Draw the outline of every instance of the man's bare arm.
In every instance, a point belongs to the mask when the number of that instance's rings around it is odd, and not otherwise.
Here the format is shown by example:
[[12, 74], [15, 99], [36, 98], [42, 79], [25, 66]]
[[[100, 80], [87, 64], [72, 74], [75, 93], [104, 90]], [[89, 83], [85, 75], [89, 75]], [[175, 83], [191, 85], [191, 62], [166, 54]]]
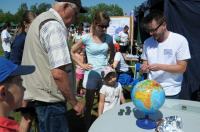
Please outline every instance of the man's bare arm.
[[52, 69], [51, 72], [54, 79], [57, 85], [59, 90], [60, 90], [62, 94], [68, 102], [72, 105], [73, 109], [77, 111], [79, 113], [81, 112], [84, 106], [85, 105], [83, 105], [79, 102], [78, 102], [73, 93], [71, 89], [69, 84], [70, 84], [67, 73], [65, 70], [65, 66], [63, 66], [61, 67]]

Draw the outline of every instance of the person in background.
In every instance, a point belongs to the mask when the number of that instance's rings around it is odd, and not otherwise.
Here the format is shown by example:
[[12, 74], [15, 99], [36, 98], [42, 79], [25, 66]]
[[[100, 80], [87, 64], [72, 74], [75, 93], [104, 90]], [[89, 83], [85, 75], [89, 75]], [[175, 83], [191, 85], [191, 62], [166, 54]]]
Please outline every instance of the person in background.
[[[10, 60], [14, 63], [18, 65], [20, 65], [22, 60], [23, 50], [24, 50], [24, 46], [26, 35], [26, 34], [31, 23], [34, 19], [36, 16], [33, 12], [29, 11], [25, 11], [22, 17], [22, 20], [20, 24], [19, 29], [11, 46], [11, 49]], [[27, 102], [25, 101], [23, 101], [22, 106], [22, 108], [18, 109], [18, 112], [21, 112], [22, 116], [20, 125], [24, 124], [23, 125], [24, 128], [21, 129], [28, 128], [30, 128], [30, 125], [28, 124], [31, 124], [33, 116], [32, 116], [34, 112], [31, 112], [35, 110], [34, 109], [30, 109], [30, 107], [28, 108], [24, 108], [27, 104]], [[26, 124], [28, 125], [25, 125]]]
[[73, 43], [73, 39], [75, 34], [76, 29], [74, 25], [71, 25], [68, 30], [68, 35], [67, 33], [68, 39], [69, 41], [70, 39]]
[[82, 38], [80, 37], [84, 34], [83, 31], [83, 24], [82, 23], [80, 24], [79, 25], [77, 29], [77, 32], [74, 34], [73, 39], [73, 43], [79, 42], [78, 41]]
[[19, 132], [17, 131], [23, 132], [28, 132], [27, 128], [26, 130], [25, 128], [21, 131], [19, 125], [16, 121], [9, 119], [8, 117], [10, 113], [11, 112], [20, 107], [21, 107], [21, 105], [24, 93], [25, 88], [22, 85], [22, 80], [20, 76], [21, 75], [25, 75], [30, 74], [34, 72], [35, 68], [34, 66], [19, 66], [6, 59], [2, 57], [0, 57], [0, 132]]
[[11, 26], [10, 22], [6, 22], [3, 28], [3, 31], [1, 33], [2, 46], [4, 53], [5, 58], [9, 59], [11, 50], [11, 37], [12, 37], [9, 32], [11, 28]]
[[85, 26], [84, 27], [84, 31], [85, 33], [89, 33], [90, 31], [90, 24], [89, 23]]
[[117, 82], [116, 83], [117, 77], [115, 70], [108, 66], [109, 67], [105, 67], [103, 73], [103, 81], [104, 83], [100, 90], [100, 96], [98, 108], [98, 114], [99, 116], [105, 112], [113, 108], [118, 105], [120, 105], [120, 101], [122, 104], [125, 103], [125, 99], [123, 95], [122, 88], [121, 84]]
[[116, 51], [113, 64], [112, 65], [113, 68], [116, 69], [117, 75], [117, 81], [123, 86], [133, 85], [135, 83], [134, 81], [134, 77], [132, 72], [128, 64], [126, 63], [125, 58], [123, 54], [121, 52], [120, 46], [115, 44], [115, 49]]
[[[107, 27], [109, 26], [110, 18], [105, 12], [97, 12], [94, 17], [91, 27], [91, 32], [88, 34], [83, 35], [80, 41], [73, 45], [71, 49], [71, 53], [72, 57], [76, 63], [84, 69], [85, 69], [83, 84], [83, 87], [86, 88], [86, 97], [85, 95], [86, 103], [85, 112], [84, 114], [85, 118], [86, 130], [88, 130], [92, 122], [92, 118], [91, 111], [92, 110], [95, 93], [96, 92], [101, 88], [102, 84], [101, 71], [102, 71], [104, 67], [109, 65], [109, 62], [112, 63], [114, 55], [114, 49], [113, 40], [111, 36], [107, 34], [106, 33]], [[79, 60], [75, 55], [78, 50], [83, 46], [84, 44], [86, 52], [87, 62], [88, 63], [83, 63], [79, 61]]]
[[116, 69], [116, 70], [119, 74], [120, 72], [123, 73], [129, 73], [129, 66], [126, 62], [124, 56], [121, 52], [122, 52], [120, 46], [116, 44], [115, 45], [115, 51], [116, 51], [113, 64], [112, 65], [113, 68]]
[[31, 23], [36, 16], [33, 12], [29, 11], [25, 11], [25, 12], [22, 17], [22, 22], [20, 24], [19, 34], [16, 36], [12, 44], [11, 49], [10, 60], [14, 63], [19, 65], [21, 64], [23, 52], [25, 40], [26, 34]]
[[[77, 91], [77, 95], [81, 97], [85, 95], [85, 88], [83, 88], [82, 84], [84, 76], [84, 69], [82, 68], [78, 65], [76, 65], [76, 83]], [[82, 48], [78, 50], [75, 54], [76, 57], [79, 58], [79, 62], [84, 63], [85, 63], [86, 58], [85, 57], [85, 48], [83, 45]]]
[[84, 103], [77, 100], [74, 95], [70, 86], [69, 76], [68, 76], [72, 68], [70, 55], [67, 41], [68, 27], [73, 23], [74, 23], [78, 14], [85, 11], [82, 7], [80, 0], [56, 0], [52, 8], [36, 17], [31, 24], [27, 33], [23, 55], [22, 60], [22, 64], [32, 64], [36, 66], [36, 70], [32, 75], [23, 76], [23, 86], [27, 88], [25, 92], [24, 100], [26, 100], [33, 104], [35, 109], [38, 123], [39, 131], [42, 132], [68, 132], [69, 130], [67, 116], [66, 117], [67, 108], [66, 104], [67, 102], [72, 105], [72, 109], [80, 115], [83, 111], [84, 107]]
[[120, 43], [119, 41], [120, 48], [122, 53], [126, 53], [128, 49], [129, 43], [129, 33], [128, 32], [129, 28], [126, 24], [123, 29], [123, 31], [119, 32], [118, 36], [120, 37]]
[[[82, 84], [84, 76], [84, 69], [82, 68], [78, 65], [76, 65], [76, 70], [75, 68], [76, 76], [76, 81], [77, 95], [81, 97], [85, 95], [85, 90], [82, 86]], [[73, 43], [77, 43], [81, 38], [83, 34], [84, 36], [83, 27], [83, 23], [80, 23], [77, 29], [77, 32], [74, 34]], [[83, 45], [82, 48], [78, 50], [78, 52], [74, 55], [76, 55], [80, 62], [85, 63], [86, 59], [85, 61], [86, 57], [85, 59], [85, 48]]]
[[191, 58], [187, 39], [183, 36], [177, 33], [172, 32], [167, 30], [167, 24], [166, 19], [162, 12], [157, 10], [152, 10], [143, 20], [143, 25], [146, 30], [151, 36], [150, 38], [146, 39], [144, 43], [143, 52], [141, 58], [143, 59], [143, 63], [141, 67], [142, 72], [147, 73], [148, 73], [148, 79], [152, 79], [158, 81], [164, 89], [165, 93], [168, 98], [179, 98], [179, 94], [181, 90], [181, 85], [183, 77], [183, 73], [185, 72], [187, 65], [187, 61]]

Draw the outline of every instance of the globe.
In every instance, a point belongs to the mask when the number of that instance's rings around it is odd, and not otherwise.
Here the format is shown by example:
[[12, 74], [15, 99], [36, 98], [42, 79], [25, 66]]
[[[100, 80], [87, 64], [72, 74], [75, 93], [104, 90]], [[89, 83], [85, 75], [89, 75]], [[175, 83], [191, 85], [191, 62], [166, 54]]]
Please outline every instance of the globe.
[[144, 80], [142, 81], [137, 83], [133, 88], [131, 92], [131, 97], [132, 101], [137, 109], [145, 114], [145, 117], [142, 119], [138, 119], [136, 122], [137, 126], [144, 129], [152, 129], [156, 128], [156, 121], [149, 119], [149, 115], [154, 113], [159, 110], [160, 107], [164, 104], [165, 100], [165, 94], [163, 89], [159, 83], [154, 80]]
[[131, 97], [132, 101], [137, 109], [138, 109], [146, 114], [149, 114], [154, 113], [164, 104], [165, 100], [165, 93], [162, 87], [159, 83], [154, 80], [144, 80], [142, 81], [137, 83], [133, 88], [131, 92]]

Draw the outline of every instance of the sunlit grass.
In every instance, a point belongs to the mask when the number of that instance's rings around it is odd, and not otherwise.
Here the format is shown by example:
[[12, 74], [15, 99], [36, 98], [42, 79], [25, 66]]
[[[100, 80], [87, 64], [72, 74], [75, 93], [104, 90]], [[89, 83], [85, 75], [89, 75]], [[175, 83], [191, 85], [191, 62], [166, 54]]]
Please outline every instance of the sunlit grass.
[[0, 56], [4, 56], [3, 55], [2, 43], [0, 41]]

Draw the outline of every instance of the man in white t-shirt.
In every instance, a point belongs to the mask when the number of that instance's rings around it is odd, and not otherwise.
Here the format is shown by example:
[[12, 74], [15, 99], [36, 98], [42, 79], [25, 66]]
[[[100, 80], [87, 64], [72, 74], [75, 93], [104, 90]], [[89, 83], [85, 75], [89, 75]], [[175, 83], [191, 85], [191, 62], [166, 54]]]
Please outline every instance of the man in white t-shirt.
[[148, 78], [151, 79], [155, 80], [161, 84], [165, 91], [166, 96], [169, 98], [179, 98], [179, 94], [181, 90], [181, 85], [183, 77], [183, 73], [185, 72], [187, 65], [187, 60], [191, 58], [189, 49], [188, 44], [188, 42], [185, 37], [179, 34], [172, 32], [168, 31], [167, 26], [166, 20], [162, 12], [158, 11], [152, 11], [145, 17], [143, 21], [143, 25], [146, 30], [151, 36], [151, 37], [145, 40], [142, 54], [143, 64], [141, 68], [142, 71], [148, 73]]
[[1, 33], [2, 46], [4, 53], [5, 58], [9, 59], [10, 54], [11, 50], [11, 36], [9, 32], [8, 32], [10, 29], [11, 25], [8, 21], [4, 26], [4, 29]]
[[126, 25], [125, 24], [123, 31], [119, 32], [118, 36], [120, 37], [120, 44], [119, 42], [120, 48], [122, 53], [126, 53], [128, 48], [129, 38], [129, 34], [128, 33], [129, 27]]

